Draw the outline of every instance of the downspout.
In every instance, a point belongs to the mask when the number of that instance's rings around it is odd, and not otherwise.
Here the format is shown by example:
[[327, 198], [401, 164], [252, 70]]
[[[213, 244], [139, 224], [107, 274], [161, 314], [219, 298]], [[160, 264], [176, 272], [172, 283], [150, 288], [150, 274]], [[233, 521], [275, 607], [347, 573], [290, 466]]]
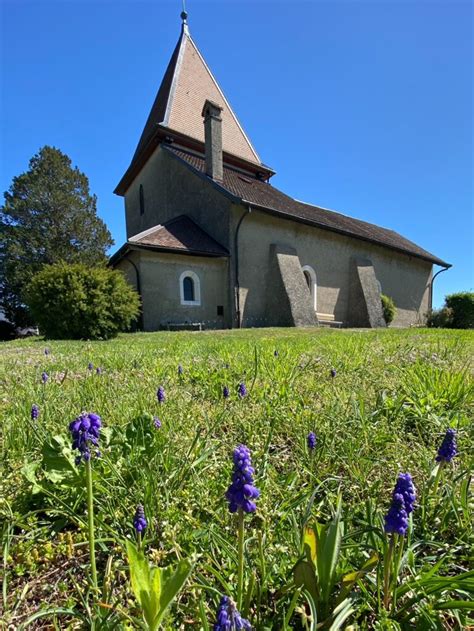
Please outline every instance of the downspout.
[[441, 269], [437, 271], [432, 278], [430, 285], [430, 311], [434, 310], [433, 309], [433, 284], [435, 279], [439, 274], [448, 270], [452, 266], [448, 266]]
[[129, 258], [125, 258], [124, 260], [132, 265], [135, 271], [136, 275], [136, 279], [137, 293], [139, 294], [141, 301], [140, 314], [138, 320], [139, 329], [143, 332], [143, 303], [141, 291], [141, 287], [140, 276], [139, 271], [135, 263]]
[[238, 238], [241, 225], [243, 221], [251, 212], [251, 207], [252, 206], [248, 205], [247, 209], [240, 218], [236, 228], [234, 239], [234, 247], [235, 269], [235, 305], [237, 320], [237, 328], [241, 328], [242, 326], [240, 308], [240, 293], [239, 270]]

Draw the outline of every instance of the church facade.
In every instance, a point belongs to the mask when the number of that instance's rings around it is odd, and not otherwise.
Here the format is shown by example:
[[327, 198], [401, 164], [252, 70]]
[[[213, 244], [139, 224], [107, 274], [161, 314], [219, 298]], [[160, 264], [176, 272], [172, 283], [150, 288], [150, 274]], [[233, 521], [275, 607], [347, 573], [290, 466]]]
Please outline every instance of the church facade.
[[333, 211], [297, 201], [272, 186], [273, 169], [263, 164], [191, 37], [183, 14], [182, 30], [129, 168], [114, 191], [125, 199], [127, 241], [111, 258], [111, 264], [125, 273], [142, 298], [142, 329], [147, 330], [190, 328], [226, 328], [260, 326], [316, 326], [320, 324], [369, 327], [384, 326], [380, 297], [381, 292], [392, 297], [398, 310], [393, 326], [421, 325], [431, 305], [433, 265], [447, 268], [448, 264], [397, 233]]

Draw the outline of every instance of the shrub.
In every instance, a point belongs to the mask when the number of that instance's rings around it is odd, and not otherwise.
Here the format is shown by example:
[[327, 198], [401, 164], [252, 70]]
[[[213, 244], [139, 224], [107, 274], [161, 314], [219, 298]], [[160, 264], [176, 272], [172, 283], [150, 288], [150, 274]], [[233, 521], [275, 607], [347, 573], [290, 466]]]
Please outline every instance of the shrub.
[[447, 307], [443, 307], [443, 308], [430, 311], [427, 315], [427, 326], [433, 328], [451, 328], [453, 320], [453, 310]]
[[389, 325], [393, 320], [396, 314], [396, 307], [391, 297], [381, 294], [381, 298], [382, 304], [383, 314], [386, 324]]
[[451, 326], [454, 328], [463, 329], [474, 328], [474, 292], [460, 292], [452, 294], [446, 296], [445, 301], [446, 307], [452, 310], [452, 322]]
[[97, 267], [91, 268], [81, 264], [70, 264], [60, 263], [46, 266], [34, 276], [28, 286], [26, 294], [27, 303], [42, 333], [47, 337], [59, 339], [108, 339], [116, 336], [119, 331], [127, 330], [139, 312], [139, 296], [128, 284], [121, 273], [105, 267]]

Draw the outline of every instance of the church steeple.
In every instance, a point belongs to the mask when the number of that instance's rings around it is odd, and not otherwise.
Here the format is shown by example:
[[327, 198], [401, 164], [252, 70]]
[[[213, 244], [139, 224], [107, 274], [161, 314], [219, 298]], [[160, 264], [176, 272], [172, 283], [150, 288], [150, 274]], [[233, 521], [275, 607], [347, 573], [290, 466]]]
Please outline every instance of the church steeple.
[[180, 36], [165, 73], [136, 150], [133, 160], [137, 158], [149, 141], [158, 125], [179, 133], [204, 143], [204, 129], [201, 113], [205, 101], [209, 100], [222, 107], [222, 138], [224, 151], [250, 162], [261, 164], [260, 159], [248, 138], [196, 45], [191, 37], [187, 21], [188, 16], [184, 6], [181, 14], [182, 24]]

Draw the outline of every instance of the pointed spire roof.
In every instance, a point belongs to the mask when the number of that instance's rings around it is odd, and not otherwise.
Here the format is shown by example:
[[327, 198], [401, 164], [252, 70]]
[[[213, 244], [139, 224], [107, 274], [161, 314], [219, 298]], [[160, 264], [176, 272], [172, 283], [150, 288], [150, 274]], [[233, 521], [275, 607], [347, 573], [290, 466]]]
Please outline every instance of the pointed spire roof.
[[138, 144], [132, 162], [136, 159], [147, 144], [158, 124], [204, 143], [204, 127], [201, 113], [206, 98], [222, 106], [222, 134], [224, 151], [256, 164], [262, 164], [259, 157], [245, 133], [232, 109], [189, 33], [187, 22], [187, 14], [183, 11], [182, 16], [182, 28], [180, 37], [171, 58]]

